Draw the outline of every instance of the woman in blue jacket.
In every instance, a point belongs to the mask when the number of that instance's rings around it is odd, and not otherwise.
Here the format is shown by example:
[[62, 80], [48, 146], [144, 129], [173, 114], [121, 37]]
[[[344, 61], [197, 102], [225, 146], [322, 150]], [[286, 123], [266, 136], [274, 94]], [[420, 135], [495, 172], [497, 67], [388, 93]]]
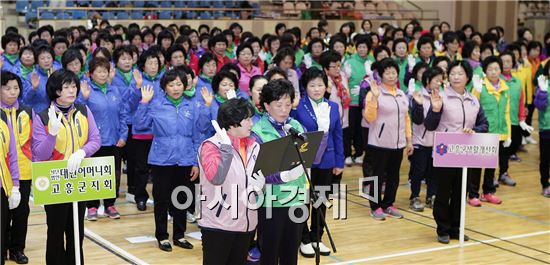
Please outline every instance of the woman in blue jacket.
[[[197, 157], [197, 151], [199, 144], [199, 135], [194, 128], [197, 122], [197, 112], [193, 101], [184, 99], [184, 90], [187, 85], [187, 79], [183, 71], [172, 69], [167, 71], [161, 80], [161, 88], [165, 91], [165, 95], [158, 96], [153, 100], [155, 91], [151, 85], [144, 86], [141, 90], [141, 100], [135, 116], [134, 127], [141, 130], [151, 128], [154, 138], [147, 162], [152, 166], [155, 225], [155, 236], [162, 251], [172, 251], [167, 230], [167, 216], [169, 208], [173, 217], [173, 244], [186, 249], [192, 249], [193, 245], [184, 238], [186, 227], [186, 210], [175, 206], [171, 198], [176, 187], [185, 185], [198, 177], [199, 173]], [[177, 199], [180, 204], [186, 202], [185, 192], [178, 192]]]
[[137, 114], [137, 110], [141, 96], [140, 91], [142, 87], [149, 86], [154, 89], [154, 101], [158, 97], [163, 97], [164, 93], [160, 87], [160, 74], [161, 62], [156, 50], [146, 50], [140, 57], [138, 63], [139, 73], [134, 75], [135, 83], [135, 87], [130, 88], [128, 112], [131, 113], [129, 117], [133, 126], [131, 131], [133, 148], [135, 159], [134, 175], [135, 199], [137, 209], [142, 211], [146, 210], [146, 203], [149, 197], [146, 189], [150, 168], [147, 162], [152, 143], [153, 135], [150, 127], [146, 127], [138, 129], [135, 125], [141, 117]]
[[[121, 168], [121, 163], [120, 148], [124, 147], [126, 143], [128, 134], [128, 128], [126, 124], [127, 116], [127, 105], [117, 87], [108, 84], [109, 75], [111, 64], [106, 58], [96, 57], [90, 61], [89, 68], [91, 81], [89, 85], [83, 84], [81, 87], [81, 93], [79, 97], [79, 101], [88, 106], [93, 113], [101, 136], [101, 148], [92, 156], [96, 157], [105, 156], [115, 156], [116, 197], [112, 199], [104, 199], [105, 215], [112, 219], [119, 219], [120, 215], [114, 205], [118, 192], [120, 184]], [[97, 221], [97, 210], [100, 205], [99, 200], [87, 201], [87, 219], [93, 221]]]
[[[326, 100], [324, 96], [328, 83], [328, 79], [322, 70], [313, 67], [306, 70], [302, 76], [300, 82], [302, 87], [306, 90], [307, 96], [300, 99], [299, 103], [295, 111], [293, 111], [292, 116], [303, 125], [306, 131], [324, 131], [324, 136], [311, 169], [311, 181], [317, 192], [323, 186], [330, 188], [324, 189], [324, 195], [317, 195], [320, 197], [328, 198], [328, 190], [330, 190], [333, 174], [337, 175], [343, 172], [344, 164], [343, 135], [338, 106], [336, 103]], [[300, 247], [301, 254], [307, 257], [313, 257], [315, 254], [313, 247], [315, 248], [318, 240], [321, 255], [329, 255], [331, 250], [321, 242], [321, 238], [317, 238], [317, 232], [322, 238], [324, 219], [317, 224], [317, 211], [321, 210], [324, 216], [326, 212], [326, 207], [322, 204], [319, 208], [313, 207], [310, 214], [311, 224], [310, 229], [305, 224], [302, 233], [302, 243]], [[319, 224], [320, 231], [316, 231]]]
[[50, 101], [46, 93], [46, 85], [48, 78], [54, 71], [58, 69], [53, 63], [55, 57], [53, 49], [47, 45], [36, 47], [35, 54], [37, 58], [37, 63], [33, 72], [29, 74], [24, 84], [23, 95], [23, 103], [30, 107], [38, 113], [48, 108]]
[[202, 87], [206, 87], [210, 93], [213, 93], [212, 86], [212, 80], [217, 71], [217, 61], [215, 56], [211, 52], [207, 52], [200, 58], [199, 63], [200, 72], [198, 81], [197, 86], [200, 90]]

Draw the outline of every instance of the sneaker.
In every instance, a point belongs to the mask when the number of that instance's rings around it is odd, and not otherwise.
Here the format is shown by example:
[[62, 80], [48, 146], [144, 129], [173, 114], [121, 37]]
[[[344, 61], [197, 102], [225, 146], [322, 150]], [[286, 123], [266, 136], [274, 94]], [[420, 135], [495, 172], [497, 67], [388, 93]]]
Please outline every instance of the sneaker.
[[195, 223], [196, 221], [196, 217], [194, 216], [195, 215], [189, 212], [187, 212], [186, 215], [186, 221], [189, 223]]
[[345, 160], [345, 165], [348, 166], [352, 166], [353, 164], [353, 159], [350, 157], [346, 157]]
[[393, 206], [389, 206], [391, 207], [386, 208], [384, 212], [385, 212], [386, 215], [394, 218], [399, 219], [403, 218], [403, 215]]
[[509, 159], [511, 161], [517, 162], [521, 162], [521, 158], [515, 154], [514, 154], [510, 156]]
[[410, 200], [410, 204], [409, 208], [414, 211], [417, 212], [423, 212], [424, 208], [424, 205], [418, 197], [416, 197]]
[[301, 255], [307, 258], [310, 258], [315, 257], [315, 251], [311, 243], [305, 244], [301, 243], [299, 248], [300, 252]]
[[468, 204], [471, 206], [476, 207], [480, 207], [481, 205], [481, 201], [477, 198], [471, 198], [468, 200]]
[[489, 193], [487, 194], [482, 194], [481, 197], [481, 201], [487, 202], [495, 204], [501, 204], [502, 202], [503, 201], [493, 194]]
[[[331, 252], [331, 251], [323, 242], [319, 242], [319, 249], [320, 255], [325, 256], [329, 256]], [[315, 249], [317, 246], [317, 242], [312, 242], [312, 247], [313, 247], [315, 251]]]
[[379, 208], [374, 211], [371, 210], [370, 216], [374, 218], [372, 219], [383, 221], [385, 220], [385, 215], [383, 210], [381, 209], [383, 208]]
[[434, 204], [435, 200], [435, 195], [432, 196], [427, 198], [426, 199], [425, 207], [428, 208], [433, 209]]
[[120, 215], [115, 206], [109, 206], [105, 211], [105, 215], [112, 219], [119, 219], [120, 217]]
[[500, 176], [499, 181], [501, 183], [508, 186], [516, 186], [516, 181], [515, 181], [511, 178], [507, 172], [505, 172]]
[[136, 203], [135, 199], [135, 195], [130, 193], [126, 192], [125, 198], [127, 202], [134, 203]]
[[97, 208], [88, 208], [87, 213], [87, 220], [92, 221], [97, 221], [98, 214], [97, 213]]
[[527, 143], [526, 137], [522, 137], [522, 143], [521, 144], [522, 146], [520, 146], [520, 148], [523, 147], [524, 144], [525, 146]]
[[525, 138], [527, 144], [537, 144], [538, 142], [533, 138], [531, 137], [533, 136], [530, 136]]
[[550, 186], [549, 186], [545, 188], [542, 193], [544, 197], [550, 198]]
[[251, 262], [259, 262], [260, 260], [261, 254], [258, 248], [259, 247], [255, 247], [248, 251], [248, 253], [247, 260]]
[[355, 164], [360, 165], [364, 164], [363, 163], [363, 158], [361, 155], [360, 157], [356, 157], [353, 159]]

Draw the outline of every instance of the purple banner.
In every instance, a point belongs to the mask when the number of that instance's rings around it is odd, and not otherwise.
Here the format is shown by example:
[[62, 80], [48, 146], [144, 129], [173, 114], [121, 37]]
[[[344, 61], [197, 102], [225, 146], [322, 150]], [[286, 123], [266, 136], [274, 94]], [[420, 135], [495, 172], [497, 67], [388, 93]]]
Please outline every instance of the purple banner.
[[460, 168], [464, 167], [471, 168], [498, 168], [499, 135], [482, 133], [478, 134], [452, 133], [436, 132], [434, 140], [433, 157], [433, 163], [434, 167], [456, 167]]

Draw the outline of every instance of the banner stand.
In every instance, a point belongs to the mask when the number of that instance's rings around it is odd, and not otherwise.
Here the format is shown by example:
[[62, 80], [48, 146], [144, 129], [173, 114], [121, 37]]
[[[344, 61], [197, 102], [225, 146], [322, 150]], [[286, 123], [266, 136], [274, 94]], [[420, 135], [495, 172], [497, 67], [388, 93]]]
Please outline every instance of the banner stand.
[[73, 224], [74, 230], [73, 228], [74, 237], [75, 257], [75, 263], [76, 265], [80, 265], [81, 264], [80, 255], [80, 243], [79, 226], [79, 222], [78, 213], [79, 215], [78, 208], [78, 202], [72, 202], [73, 212]]
[[459, 238], [459, 243], [461, 248], [465, 247], [464, 246], [465, 224], [465, 211], [466, 197], [467, 177], [468, 167], [463, 167], [462, 174], [461, 196], [461, 202], [460, 217]]

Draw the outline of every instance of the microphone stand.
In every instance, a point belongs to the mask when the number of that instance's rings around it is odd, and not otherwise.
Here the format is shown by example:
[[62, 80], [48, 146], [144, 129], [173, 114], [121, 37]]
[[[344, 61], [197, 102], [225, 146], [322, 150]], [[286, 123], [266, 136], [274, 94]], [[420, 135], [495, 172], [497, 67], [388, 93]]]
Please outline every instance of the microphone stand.
[[[322, 219], [324, 229], [325, 229], [331, 245], [333, 252], [336, 253], [336, 247], [327, 224], [325, 221], [325, 217], [320, 208], [322, 205], [318, 208], [316, 216], [317, 221], [316, 228], [317, 239], [316, 243], [318, 244], [314, 247], [315, 251], [315, 264], [318, 265], [320, 264], [320, 222]], [[301, 154], [299, 150], [298, 140], [299, 138], [293, 134], [289, 134], [292, 135], [293, 141], [294, 146], [300, 160], [300, 162], [304, 170], [306, 177], [310, 184], [310, 198], [311, 210], [313, 210], [314, 205], [318, 198], [317, 194], [315, 192], [315, 187], [313, 183], [306, 167], [305, 168], [305, 163]], [[307, 226], [307, 219], [305, 224]], [[313, 218], [312, 216], [309, 217]]]

